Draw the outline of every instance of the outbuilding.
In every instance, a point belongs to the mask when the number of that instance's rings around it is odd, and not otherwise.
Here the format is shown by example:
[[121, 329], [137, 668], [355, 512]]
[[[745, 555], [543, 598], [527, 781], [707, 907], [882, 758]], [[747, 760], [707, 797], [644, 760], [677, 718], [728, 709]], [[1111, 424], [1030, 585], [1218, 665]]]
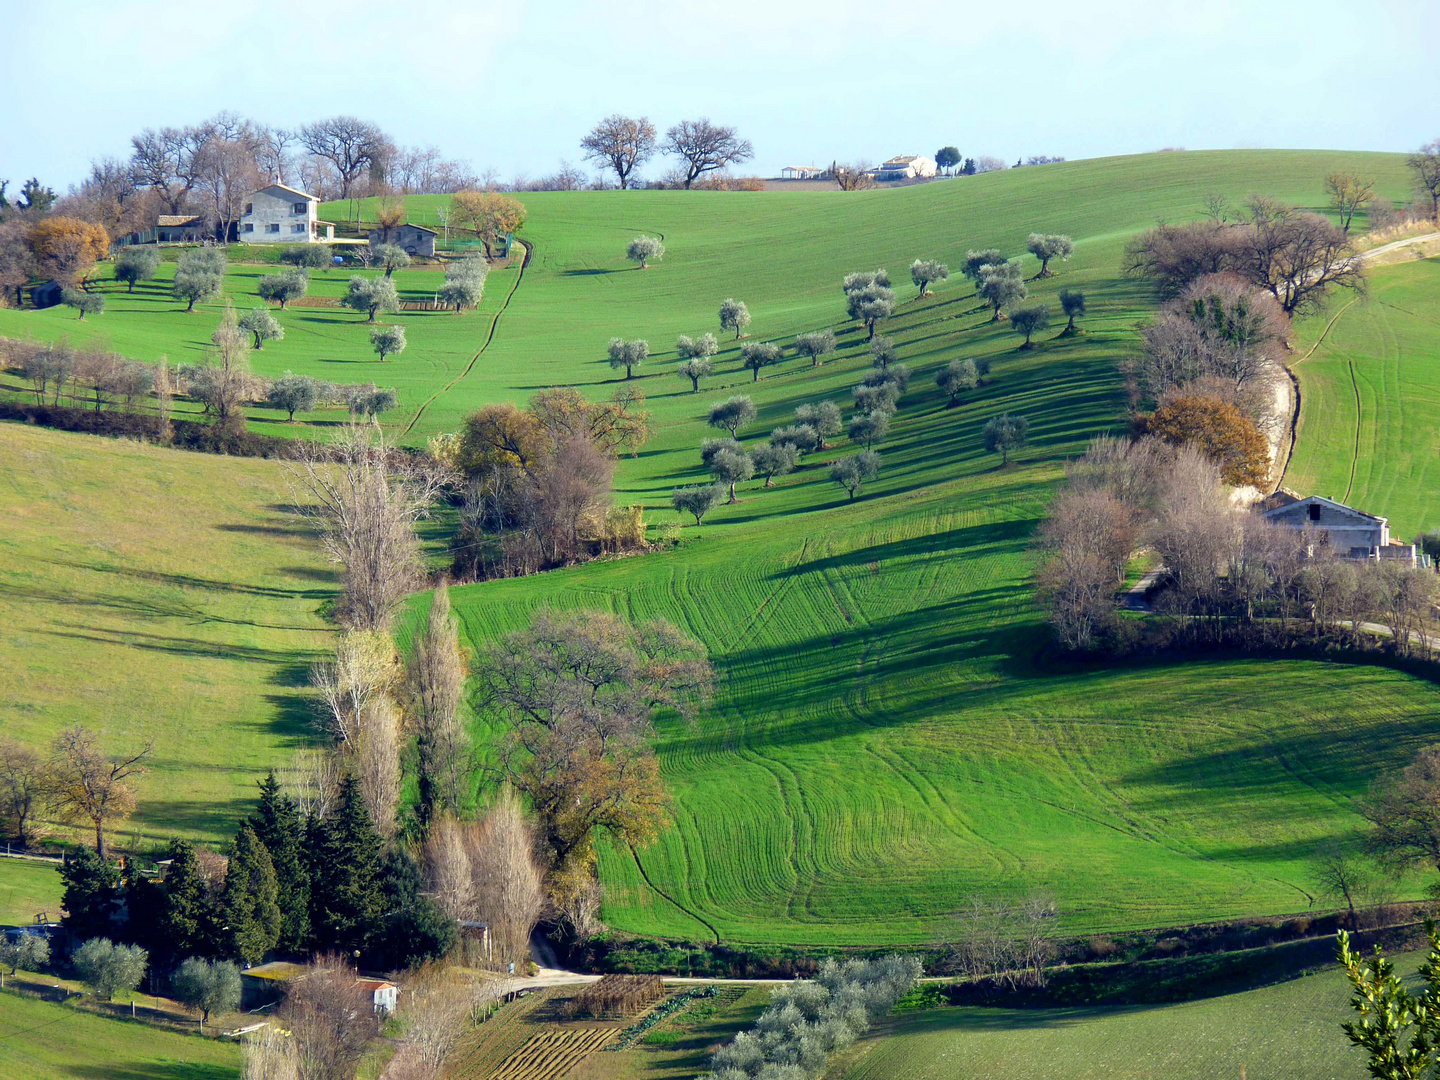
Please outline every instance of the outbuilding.
[[1337, 557], [1354, 560], [1401, 560], [1413, 563], [1417, 561], [1415, 545], [1392, 541], [1387, 518], [1370, 514], [1322, 496], [1299, 497], [1283, 490], [1267, 500], [1260, 516], [1269, 522], [1302, 531], [1306, 537], [1308, 554], [1312, 557], [1328, 550]]
[[387, 243], [398, 245], [410, 255], [429, 258], [434, 256], [437, 233], [433, 230], [409, 222], [395, 227], [369, 230], [367, 236], [371, 248]]

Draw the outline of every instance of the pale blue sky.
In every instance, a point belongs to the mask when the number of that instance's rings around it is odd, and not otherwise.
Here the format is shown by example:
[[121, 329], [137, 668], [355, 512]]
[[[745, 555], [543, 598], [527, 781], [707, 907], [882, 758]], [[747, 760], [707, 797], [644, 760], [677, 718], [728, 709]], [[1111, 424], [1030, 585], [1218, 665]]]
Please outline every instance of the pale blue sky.
[[283, 127], [343, 111], [373, 119], [402, 144], [430, 145], [502, 176], [551, 172], [562, 157], [579, 162], [578, 140], [596, 119], [612, 110], [647, 115], [662, 129], [678, 119], [703, 115], [737, 126], [757, 149], [752, 171], [772, 176], [781, 166], [926, 153], [952, 143], [968, 155], [1058, 154], [1074, 158], [1160, 149], [1265, 146], [1408, 150], [1440, 134], [1440, 5], [1433, 0], [1270, 0], [1126, 0], [1008, 3], [898, 3], [881, 0], [682, 0], [491, 2], [259, 0], [251, 3], [0, 0], [0, 177], [17, 183], [33, 173], [60, 189], [84, 175], [93, 156], [128, 153], [128, 136], [143, 127], [193, 122], [226, 107]]

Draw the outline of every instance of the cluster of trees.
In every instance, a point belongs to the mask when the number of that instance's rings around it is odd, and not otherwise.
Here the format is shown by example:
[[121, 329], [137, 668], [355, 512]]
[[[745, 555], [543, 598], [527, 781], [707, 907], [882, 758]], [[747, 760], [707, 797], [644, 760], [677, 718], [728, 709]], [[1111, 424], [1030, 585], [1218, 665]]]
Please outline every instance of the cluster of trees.
[[[1062, 645], [1074, 650], [1126, 646], [1115, 600], [1130, 555], [1144, 545], [1154, 550], [1164, 567], [1156, 608], [1169, 615], [1162, 640], [1208, 643], [1228, 642], [1243, 647], [1284, 647], [1308, 638], [1350, 648], [1384, 647], [1402, 656], [1431, 656], [1432, 605], [1439, 591], [1435, 574], [1401, 561], [1357, 562], [1332, 549], [1326, 538], [1279, 525], [1232, 506], [1219, 464], [1191, 442], [1176, 446], [1152, 436], [1133, 441], [1096, 438], [1082, 458], [1067, 469], [1069, 488], [1056, 499], [1038, 540], [1044, 556], [1038, 577], [1039, 594]], [[1380, 640], [1370, 630], [1375, 623], [1389, 633]]]
[[742, 1032], [714, 1053], [706, 1080], [813, 1080], [824, 1072], [831, 1055], [850, 1046], [915, 986], [923, 968], [916, 957], [894, 955], [871, 960], [825, 961], [813, 979], [799, 980], [774, 988], [768, 1006], [750, 1030]]
[[975, 897], [958, 917], [955, 927], [955, 941], [950, 950], [949, 962], [974, 983], [988, 982], [1011, 989], [1022, 987], [1043, 988], [1046, 984], [1046, 965], [1053, 955], [1052, 934], [1058, 912], [1054, 901], [1044, 895], [1030, 895], [1017, 900], [986, 900]]
[[636, 182], [635, 170], [659, 153], [675, 157], [680, 164], [663, 180], [666, 185], [689, 189], [703, 176], [753, 158], [753, 148], [748, 140], [740, 138], [733, 127], [713, 124], [709, 119], [683, 120], [669, 128], [662, 141], [653, 123], [647, 118], [612, 114], [599, 122], [580, 142], [585, 158], [614, 173], [620, 189], [626, 189]]
[[461, 576], [514, 576], [580, 560], [600, 552], [643, 547], [643, 525], [637, 508], [616, 508], [613, 504], [614, 458], [623, 451], [636, 452], [649, 437], [649, 416], [642, 391], [622, 385], [607, 402], [590, 402], [572, 387], [553, 388], [537, 393], [524, 409], [511, 404], [488, 405], [467, 417], [451, 459], [465, 482], [460, 527], [454, 545], [455, 570]]

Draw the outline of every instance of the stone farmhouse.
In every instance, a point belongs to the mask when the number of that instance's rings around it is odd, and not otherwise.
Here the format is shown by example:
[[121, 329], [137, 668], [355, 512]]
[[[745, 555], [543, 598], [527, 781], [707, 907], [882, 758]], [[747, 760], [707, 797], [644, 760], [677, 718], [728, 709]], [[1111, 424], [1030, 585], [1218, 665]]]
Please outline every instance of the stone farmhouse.
[[907, 155], [900, 155], [887, 160], [874, 170], [872, 174], [876, 180], [883, 182], [910, 179], [935, 177], [938, 173], [938, 165], [934, 160], [923, 156]]
[[433, 230], [417, 225], [407, 223], [387, 229], [372, 229], [367, 234], [369, 245], [373, 248], [380, 244], [389, 243], [396, 244], [412, 256], [434, 257], [437, 233]]
[[1340, 557], [1355, 560], [1403, 560], [1412, 563], [1417, 561], [1416, 546], [1391, 539], [1387, 518], [1369, 514], [1322, 496], [1299, 497], [1283, 490], [1266, 500], [1260, 515], [1270, 522], [1299, 530], [1307, 534], [1309, 553], [1313, 556], [1327, 547]]
[[273, 183], [252, 193], [246, 201], [239, 227], [239, 240], [249, 243], [284, 243], [289, 244], [334, 241], [334, 224], [318, 219], [318, 198], [279, 183]]

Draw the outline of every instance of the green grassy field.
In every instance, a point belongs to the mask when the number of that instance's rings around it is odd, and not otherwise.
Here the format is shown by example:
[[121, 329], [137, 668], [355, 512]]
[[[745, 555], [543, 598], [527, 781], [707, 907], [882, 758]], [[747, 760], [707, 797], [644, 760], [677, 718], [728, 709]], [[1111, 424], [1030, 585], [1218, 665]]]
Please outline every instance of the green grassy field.
[[24, 925], [32, 922], [36, 914], [47, 911], [53, 920], [61, 909], [62, 881], [55, 865], [44, 862], [7, 858], [0, 861], [0, 925]]
[[328, 646], [331, 631], [320, 613], [336, 585], [307, 528], [287, 508], [291, 498], [278, 463], [203, 455], [3, 423], [0, 433], [0, 634], [0, 730], [42, 748], [59, 728], [80, 722], [97, 731], [108, 746], [129, 751], [153, 740], [152, 768], [140, 783], [140, 807], [123, 835], [224, 837], [254, 797], [254, 783], [270, 765], [282, 765], [309, 737], [309, 713], [303, 694], [308, 664]]
[[[1028, 1009], [946, 1008], [888, 1018], [829, 1069], [828, 1080], [942, 1080], [963, 1075], [1005, 1080], [1042, 1076], [1056, 1080], [1211, 1080], [1247, 1076], [1265, 1080], [1360, 1080], [1367, 1075], [1364, 1053], [1350, 1046], [1338, 1026], [1350, 1016], [1347, 983], [1338, 969], [1243, 993], [1165, 1006], [1109, 1008]], [[1401, 971], [1413, 971], [1420, 961], [1414, 955], [1400, 958]]]
[[[534, 258], [483, 354], [487, 316], [410, 315], [411, 350], [379, 372], [356, 315], [320, 309], [291, 313], [287, 338], [255, 358], [257, 367], [401, 383], [410, 441], [454, 426], [475, 405], [567, 382], [598, 398], [619, 384], [601, 357], [611, 334], [648, 336], [657, 355], [642, 380], [657, 427], [651, 444], [619, 465], [619, 500], [647, 505], [651, 522], [674, 521], [669, 489], [698, 478], [704, 408], [737, 389], [754, 394], [761, 418], [744, 436], [759, 440], [804, 401], [847, 399], [870, 362], [860, 330], [842, 326], [840, 355], [817, 371], [790, 358], [753, 384], [730, 343], [699, 396], [672, 373], [673, 335], [710, 330], [727, 294], [750, 304], [755, 339], [840, 323], [843, 272], [888, 264], [903, 304], [887, 328], [916, 377], [885, 446], [883, 475], [852, 504], [824, 475], [845, 441], [767, 491], [754, 482], [670, 551], [454, 592], [471, 643], [523, 622], [541, 603], [671, 618], [707, 643], [724, 680], [715, 710], [695, 727], [660, 732], [661, 763], [675, 794], [674, 826], [646, 852], [604, 851], [605, 919], [622, 930], [698, 939], [875, 945], [929, 941], [970, 894], [1045, 889], [1060, 900], [1067, 929], [1115, 928], [1304, 909], [1314, 904], [1305, 857], [1318, 839], [1357, 833], [1352, 798], [1440, 731], [1433, 686], [1381, 668], [1239, 660], [1076, 671], [1036, 662], [1046, 636], [1030, 600], [1028, 540], [1070, 457], [1095, 434], [1124, 428], [1126, 400], [1118, 370], [1154, 297], [1117, 271], [1124, 238], [1157, 219], [1192, 216], [1214, 189], [1238, 200], [1257, 190], [1316, 207], [1325, 171], [1345, 164], [1378, 174], [1388, 195], [1404, 191], [1400, 157], [1283, 151], [1156, 155], [1064, 164], [892, 191], [838, 194], [562, 193], [527, 196]], [[218, 837], [230, 829], [255, 773], [305, 737], [297, 686], [325, 637], [316, 608], [333, 581], [265, 489], [272, 467], [3, 428], [35, 444], [28, 473], [6, 455], [0, 488], [40, 524], [8, 541], [35, 584], [16, 585], [0, 670], [41, 672], [7, 684], [0, 702], [30, 740], [83, 716], [124, 742], [154, 731], [164, 749], [138, 819], [143, 828]], [[958, 262], [966, 249], [994, 244], [1017, 254], [1030, 230], [1070, 232], [1077, 255], [1032, 291], [1052, 305], [1057, 288], [1082, 286], [1092, 302], [1084, 333], [1021, 353], [1006, 324], [991, 324], [958, 278], [918, 304], [903, 268], [918, 255]], [[187, 319], [160, 293], [83, 324], [127, 351], [180, 354], [204, 341], [218, 310]], [[979, 445], [984, 421], [1008, 409], [1031, 419], [1032, 445], [1006, 470]], [[958, 355], [992, 359], [991, 381], [952, 411], [933, 385], [934, 370]], [[0, 312], [0, 333], [81, 333], [69, 313]], [[643, 273], [623, 263], [624, 242], [640, 231], [665, 235], [666, 260]], [[488, 286], [486, 312], [505, 299], [503, 271]], [[92, 554], [113, 537], [124, 538], [123, 558]], [[53, 458], [69, 470], [37, 482]]]
[[109, 1018], [6, 991], [0, 993], [0, 1078], [11, 1080], [229, 1080], [239, 1074], [239, 1047], [233, 1042], [177, 1034], [142, 1023]]
[[1440, 527], [1440, 518], [1430, 485], [1436, 477], [1440, 447], [1440, 258], [1374, 268], [1369, 297], [1341, 297], [1297, 327], [1302, 359], [1295, 367], [1303, 391], [1299, 438], [1284, 485], [1305, 494], [1322, 494], [1389, 518], [1394, 537], [1408, 541], [1421, 531]]

